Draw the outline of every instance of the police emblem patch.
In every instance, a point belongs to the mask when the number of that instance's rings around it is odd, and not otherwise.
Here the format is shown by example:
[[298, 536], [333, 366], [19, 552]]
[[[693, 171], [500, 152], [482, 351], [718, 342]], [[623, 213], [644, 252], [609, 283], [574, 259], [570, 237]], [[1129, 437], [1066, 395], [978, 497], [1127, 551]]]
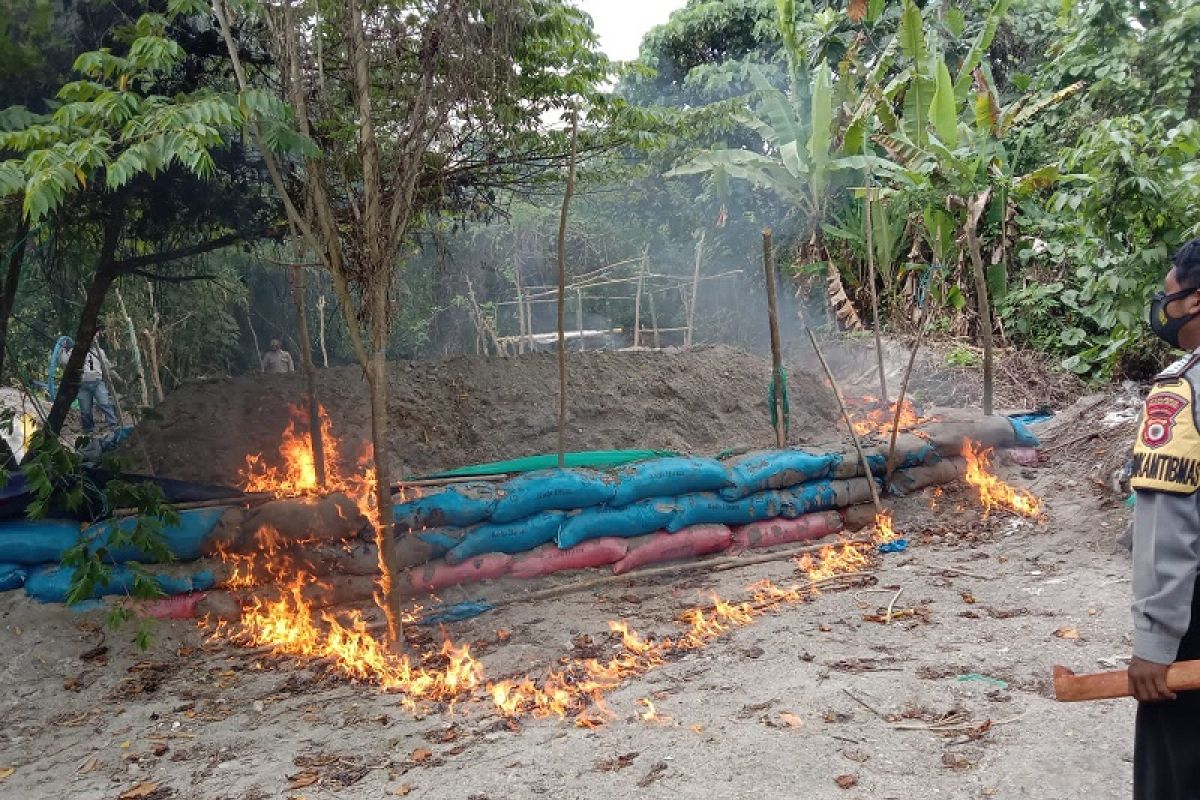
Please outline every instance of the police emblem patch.
[[1171, 439], [1176, 418], [1181, 411], [1188, 407], [1188, 400], [1181, 396], [1165, 392], [1158, 392], [1148, 397], [1145, 407], [1145, 417], [1141, 437], [1143, 444], [1151, 448], [1158, 448], [1168, 443]]

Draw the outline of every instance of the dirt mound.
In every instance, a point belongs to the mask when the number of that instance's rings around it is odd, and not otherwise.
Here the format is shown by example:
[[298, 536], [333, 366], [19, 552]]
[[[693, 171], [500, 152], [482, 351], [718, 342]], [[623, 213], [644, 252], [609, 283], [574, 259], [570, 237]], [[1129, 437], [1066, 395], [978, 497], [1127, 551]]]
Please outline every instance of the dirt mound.
[[[569, 424], [567, 446], [570, 450], [652, 448], [711, 454], [730, 447], [770, 445], [774, 440], [765, 404], [770, 362], [735, 349], [717, 346], [677, 351], [599, 352], [571, 354], [568, 369]], [[399, 362], [392, 367], [388, 408], [391, 424], [390, 451], [393, 467], [411, 475], [493, 460], [552, 452], [556, 449], [558, 372], [555, 355], [533, 354], [510, 358], [458, 358], [442, 362]], [[289, 417], [289, 404], [303, 402], [304, 378], [297, 373], [289, 375], [256, 375], [192, 386], [172, 394], [158, 409], [163, 419], [144, 421], [126, 448], [126, 453], [156, 474], [190, 480], [238, 484], [247, 453], [260, 453], [273, 462]], [[357, 366], [321, 370], [319, 393], [342, 445], [343, 466], [350, 471], [370, 432], [366, 384]], [[815, 375], [802, 369], [789, 369], [792, 442], [821, 443], [837, 437], [832, 424], [837, 412], [831, 393]]]

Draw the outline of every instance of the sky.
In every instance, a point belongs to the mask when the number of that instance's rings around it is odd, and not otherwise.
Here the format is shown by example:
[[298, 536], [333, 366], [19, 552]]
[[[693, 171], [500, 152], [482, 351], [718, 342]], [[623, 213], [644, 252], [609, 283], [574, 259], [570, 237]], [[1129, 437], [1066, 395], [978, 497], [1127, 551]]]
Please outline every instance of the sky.
[[576, 0], [578, 6], [592, 16], [602, 49], [612, 60], [631, 60], [637, 56], [641, 39], [649, 29], [668, 20], [671, 12], [686, 5], [686, 0]]

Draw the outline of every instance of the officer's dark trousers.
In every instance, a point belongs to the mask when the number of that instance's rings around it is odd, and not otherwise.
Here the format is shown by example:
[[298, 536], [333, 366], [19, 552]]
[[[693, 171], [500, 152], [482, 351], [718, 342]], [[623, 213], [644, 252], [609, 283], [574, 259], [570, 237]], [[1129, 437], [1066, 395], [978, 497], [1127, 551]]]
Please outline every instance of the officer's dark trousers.
[[[1135, 729], [1134, 769], [1134, 800], [1200, 800], [1200, 691], [1178, 693], [1178, 700], [1157, 703], [1139, 703]], [[1200, 659], [1200, 579], [1193, 596], [1190, 626], [1180, 645], [1176, 660]]]

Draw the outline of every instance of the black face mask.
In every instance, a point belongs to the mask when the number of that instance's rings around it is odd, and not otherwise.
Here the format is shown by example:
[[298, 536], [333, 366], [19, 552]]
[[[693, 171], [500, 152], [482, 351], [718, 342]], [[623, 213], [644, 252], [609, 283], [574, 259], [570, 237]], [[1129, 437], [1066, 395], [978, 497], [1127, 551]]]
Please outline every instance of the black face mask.
[[1158, 292], [1152, 297], [1149, 314], [1149, 324], [1153, 332], [1161, 339], [1173, 347], [1180, 349], [1179, 337], [1182, 329], [1192, 321], [1200, 316], [1200, 312], [1196, 312], [1177, 318], [1168, 316], [1166, 309], [1170, 303], [1188, 296], [1200, 290], [1193, 288], [1189, 288], [1172, 293]]

